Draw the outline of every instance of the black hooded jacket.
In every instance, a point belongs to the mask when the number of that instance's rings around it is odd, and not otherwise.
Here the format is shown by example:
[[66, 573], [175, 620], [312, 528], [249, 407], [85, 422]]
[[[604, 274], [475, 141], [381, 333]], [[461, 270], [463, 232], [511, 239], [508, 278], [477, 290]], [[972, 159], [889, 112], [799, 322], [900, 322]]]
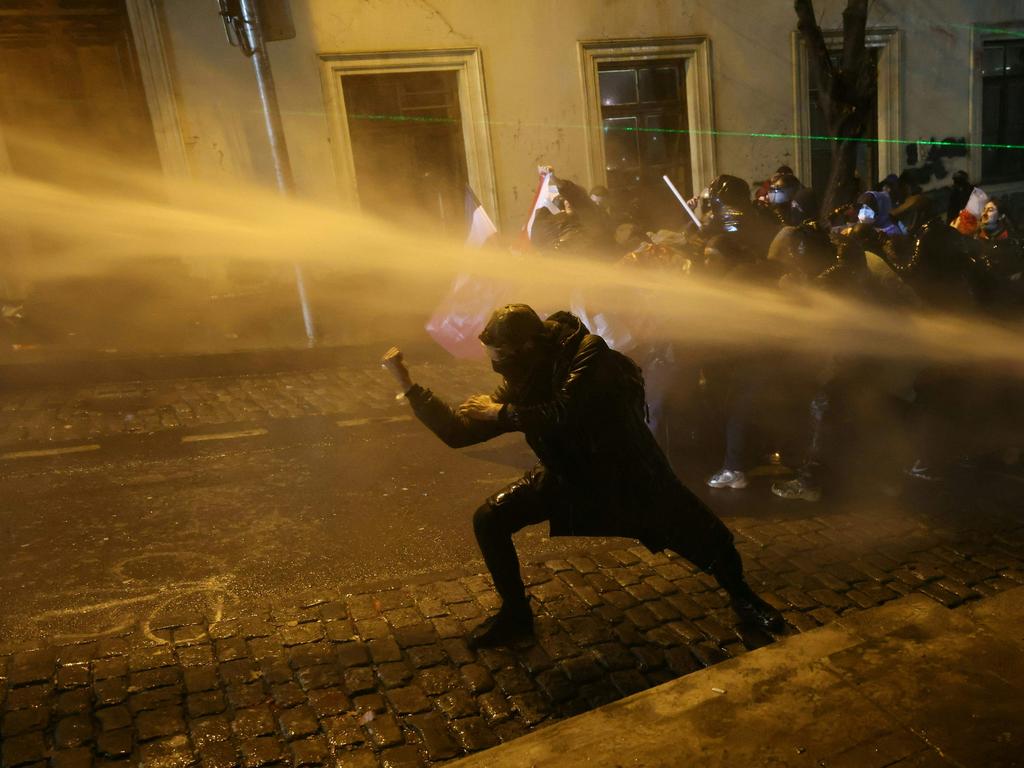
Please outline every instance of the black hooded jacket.
[[461, 447], [479, 443], [506, 432], [521, 431], [541, 462], [539, 479], [544, 491], [557, 496], [551, 518], [551, 535], [598, 535], [636, 538], [655, 551], [686, 538], [701, 551], [717, 551], [731, 534], [704, 504], [679, 482], [646, 424], [640, 370], [630, 359], [610, 349], [601, 337], [590, 333], [579, 319], [566, 311], [548, 317], [536, 362], [522, 382], [504, 380], [492, 397], [503, 405], [498, 421], [488, 422], [461, 417], [428, 390], [415, 386], [406, 394], [417, 417], [449, 446]]

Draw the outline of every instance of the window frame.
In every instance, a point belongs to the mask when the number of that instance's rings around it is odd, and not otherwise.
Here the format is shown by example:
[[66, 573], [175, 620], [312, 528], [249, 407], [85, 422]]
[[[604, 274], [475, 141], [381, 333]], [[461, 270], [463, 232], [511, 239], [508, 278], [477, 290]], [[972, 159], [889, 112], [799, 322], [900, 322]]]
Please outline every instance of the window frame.
[[[903, 153], [905, 145], [898, 141], [902, 138], [903, 67], [903, 31], [896, 28], [867, 28], [866, 35], [866, 47], [877, 49], [877, 112], [878, 176], [880, 180], [891, 174], [900, 174], [905, 164]], [[807, 45], [799, 31], [792, 31], [794, 120], [794, 170], [799, 179], [810, 180], [811, 174], [810, 108], [808, 95], [810, 88], [810, 72]], [[829, 51], [841, 50], [843, 42], [842, 30], [822, 30]], [[865, 182], [872, 185], [877, 179], [869, 179]]]
[[[1007, 21], [994, 23], [975, 23], [972, 27], [970, 95], [969, 104], [969, 140], [972, 146], [983, 142], [983, 83], [982, 68], [985, 42], [1003, 40], [1007, 35], [1016, 36], [1024, 34], [1024, 21]], [[1024, 176], [1018, 179], [987, 183], [982, 177], [982, 158], [980, 149], [971, 148], [968, 157], [968, 172], [972, 183], [983, 185], [987, 194], [995, 196], [1024, 191]]]
[[481, 53], [479, 48], [390, 51], [358, 53], [327, 53], [318, 55], [338, 187], [343, 199], [352, 205], [359, 206], [359, 199], [353, 153], [343, 89], [343, 76], [356, 74], [396, 74], [429, 71], [453, 71], [457, 73], [459, 102], [468, 182], [494, 222], [500, 220], [484, 84]]
[[691, 187], [695, 190], [703, 189], [717, 174], [712, 95], [710, 40], [704, 36], [591, 40], [578, 42], [581, 86], [585, 108], [585, 124], [588, 159], [587, 172], [587, 188], [607, 184], [602, 114], [598, 72], [599, 66], [606, 64], [670, 60], [682, 62], [690, 149]]
[[159, 155], [164, 172], [171, 176], [186, 177], [191, 174], [175, 96], [171, 71], [166, 52], [160, 14], [157, 4], [158, 0], [126, 0], [126, 7], [132, 32], [144, 90]]
[[[191, 172], [187, 156], [168, 57], [166, 52], [161, 16], [155, 0], [125, 0], [126, 11], [133, 40], [140, 77], [161, 169], [166, 175], [174, 177], [189, 177]], [[9, 170], [10, 162], [2, 131], [0, 129], [0, 171]]]

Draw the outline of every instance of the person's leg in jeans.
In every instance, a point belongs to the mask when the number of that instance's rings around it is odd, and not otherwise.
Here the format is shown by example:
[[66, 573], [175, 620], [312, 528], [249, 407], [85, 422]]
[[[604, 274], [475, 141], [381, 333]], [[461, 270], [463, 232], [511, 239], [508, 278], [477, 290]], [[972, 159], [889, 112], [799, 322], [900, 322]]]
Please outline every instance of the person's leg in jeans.
[[725, 453], [722, 469], [708, 480], [708, 485], [713, 488], [728, 488], [741, 489], [746, 487], [748, 483], [744, 470], [749, 460], [748, 441], [750, 430], [756, 414], [766, 382], [767, 373], [763, 368], [748, 364], [737, 372], [738, 380], [729, 401], [725, 435], [726, 440]]
[[748, 378], [740, 386], [738, 391], [732, 401], [726, 427], [726, 445], [723, 469], [742, 472], [748, 461], [748, 437], [755, 408], [755, 400], [762, 383], [757, 379]]
[[805, 457], [797, 471], [797, 477], [790, 481], [773, 483], [772, 494], [785, 499], [798, 499], [814, 502], [821, 498], [822, 488], [822, 479], [826, 453], [829, 443], [829, 433], [835, 413], [832, 401], [832, 394], [828, 388], [824, 388], [812, 398], [809, 407], [809, 431]]
[[834, 414], [832, 398], [829, 392], [823, 390], [811, 401], [809, 410], [811, 429], [807, 455], [799, 471], [799, 475], [807, 483], [816, 487], [820, 488], [828, 438], [827, 433], [831, 426], [830, 419]]

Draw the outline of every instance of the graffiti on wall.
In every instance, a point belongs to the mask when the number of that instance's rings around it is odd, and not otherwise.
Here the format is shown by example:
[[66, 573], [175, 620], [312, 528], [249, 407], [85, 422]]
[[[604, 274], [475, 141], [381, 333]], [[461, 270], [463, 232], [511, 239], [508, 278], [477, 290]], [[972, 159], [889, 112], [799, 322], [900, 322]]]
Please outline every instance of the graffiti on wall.
[[905, 149], [906, 168], [904, 172], [908, 180], [915, 184], [923, 187], [934, 181], [941, 181], [947, 178], [951, 172], [946, 166], [945, 160], [966, 157], [968, 153], [966, 137], [947, 137], [941, 140], [931, 137], [927, 146], [928, 150], [922, 161], [918, 143], [909, 143]]

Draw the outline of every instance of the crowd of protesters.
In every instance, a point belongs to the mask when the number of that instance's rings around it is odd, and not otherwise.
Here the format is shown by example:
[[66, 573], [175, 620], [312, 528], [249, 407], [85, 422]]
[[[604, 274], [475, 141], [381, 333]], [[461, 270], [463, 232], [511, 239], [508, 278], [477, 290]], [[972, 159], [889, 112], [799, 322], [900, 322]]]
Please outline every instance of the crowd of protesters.
[[[611, 261], [712, 278], [738, 279], [781, 291], [804, 285], [873, 303], [930, 311], [977, 314], [1005, 323], [1024, 311], [1024, 253], [1003, 202], [972, 185], [964, 172], [955, 173], [946, 212], [904, 176], [891, 175], [836, 210], [820, 212], [816, 192], [804, 186], [785, 165], [753, 189], [744, 179], [723, 174], [689, 202], [690, 216], [670, 196], [672, 223], [653, 222], [650, 206], [598, 187], [588, 192], [571, 181], [551, 176], [551, 204], [537, 208], [530, 237], [535, 250], [605, 256]], [[793, 479], [772, 483], [772, 492], [782, 498], [815, 501], [840, 481], [868, 477], [881, 487], [902, 475], [924, 482], [943, 480], [958, 469], [993, 460], [1016, 464], [1024, 400], [1016, 384], [993, 374], [946, 366], [922, 366], [851, 358], [840, 351], [825, 357], [798, 350], [714, 349], [681, 349], [671, 343], [633, 342], [626, 351], [644, 367], [655, 432], [668, 449], [695, 448], [703, 457], [720, 445], [725, 458], [706, 483], [718, 489], [746, 489], [755, 466], [765, 473], [782, 463], [796, 470]]]

